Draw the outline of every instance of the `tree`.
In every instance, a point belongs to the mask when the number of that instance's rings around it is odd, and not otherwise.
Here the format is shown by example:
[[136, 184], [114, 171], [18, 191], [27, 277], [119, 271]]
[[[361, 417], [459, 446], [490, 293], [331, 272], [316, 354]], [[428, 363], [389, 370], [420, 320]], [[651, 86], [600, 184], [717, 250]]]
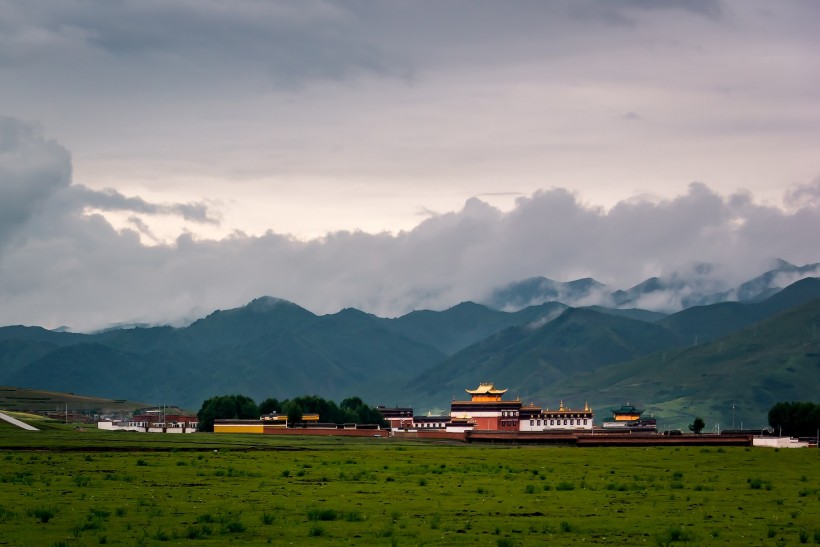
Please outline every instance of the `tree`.
[[268, 398], [261, 402], [258, 407], [260, 415], [270, 414], [273, 412], [282, 412], [282, 405], [277, 399], [273, 398]]
[[301, 406], [298, 402], [294, 401], [288, 401], [284, 406], [283, 410], [287, 415], [289, 425], [297, 423], [302, 421], [303, 415], [303, 410]]
[[700, 434], [705, 427], [705, 422], [700, 417], [696, 417], [693, 423], [689, 425], [689, 430], [696, 434]]
[[814, 436], [820, 426], [820, 404], [808, 402], [778, 402], [769, 410], [768, 417], [769, 425], [777, 432], [789, 436], [799, 437], [804, 436]]
[[214, 421], [217, 419], [259, 419], [259, 411], [257, 406], [253, 400], [248, 397], [241, 395], [224, 395], [210, 398], [203, 402], [201, 409], [197, 412], [198, 426], [198, 431], [213, 431]]

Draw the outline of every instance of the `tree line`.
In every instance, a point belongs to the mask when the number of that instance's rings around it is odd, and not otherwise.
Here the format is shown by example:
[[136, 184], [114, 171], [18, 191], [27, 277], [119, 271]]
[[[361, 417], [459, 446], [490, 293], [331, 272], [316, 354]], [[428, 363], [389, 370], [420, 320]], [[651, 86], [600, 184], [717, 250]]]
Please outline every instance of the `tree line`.
[[820, 427], [820, 404], [809, 402], [778, 402], [769, 410], [768, 417], [769, 424], [775, 431], [784, 435], [795, 437], [814, 437]]
[[347, 398], [337, 405], [334, 401], [325, 399], [314, 395], [307, 395], [281, 401], [270, 397], [257, 405], [251, 398], [243, 395], [224, 395], [208, 398], [197, 413], [199, 431], [212, 431], [215, 419], [258, 419], [263, 415], [274, 413], [287, 416], [289, 424], [302, 421], [303, 414], [318, 414], [321, 422], [341, 424], [346, 423], [388, 425], [381, 413], [375, 408], [368, 405], [359, 397]]

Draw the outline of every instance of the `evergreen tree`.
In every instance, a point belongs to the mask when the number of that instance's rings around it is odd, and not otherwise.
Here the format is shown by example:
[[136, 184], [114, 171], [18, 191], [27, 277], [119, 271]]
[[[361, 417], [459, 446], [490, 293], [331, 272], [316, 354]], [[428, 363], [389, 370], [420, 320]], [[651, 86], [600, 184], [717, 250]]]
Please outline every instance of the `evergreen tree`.
[[198, 430], [212, 432], [215, 419], [259, 419], [259, 411], [257, 406], [253, 400], [248, 397], [241, 395], [224, 395], [210, 398], [203, 402], [201, 409], [197, 412], [198, 426]]
[[809, 402], [778, 402], [769, 410], [768, 417], [769, 425], [779, 434], [798, 437], [805, 436], [815, 436], [820, 425], [820, 404]]
[[696, 434], [700, 434], [705, 427], [705, 422], [700, 417], [696, 417], [693, 423], [689, 425], [689, 430]]

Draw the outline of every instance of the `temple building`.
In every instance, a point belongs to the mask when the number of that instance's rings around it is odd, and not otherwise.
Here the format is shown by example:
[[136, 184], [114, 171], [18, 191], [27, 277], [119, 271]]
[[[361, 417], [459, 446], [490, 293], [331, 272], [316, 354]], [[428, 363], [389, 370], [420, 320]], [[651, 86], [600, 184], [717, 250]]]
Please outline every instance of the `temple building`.
[[481, 383], [475, 390], [464, 389], [471, 397], [469, 401], [451, 401], [451, 419], [475, 424], [475, 429], [484, 430], [519, 431], [520, 415], [522, 406], [521, 401], [517, 399], [513, 401], [505, 401], [501, 399], [507, 390], [496, 389], [492, 383]]
[[393, 429], [404, 429], [412, 427], [414, 422], [413, 408], [409, 407], [394, 407], [390, 408], [383, 406], [377, 406], [377, 409]]
[[611, 410], [613, 418], [603, 423], [603, 427], [609, 429], [622, 429], [652, 431], [656, 431], [656, 420], [654, 417], [648, 418], [641, 417], [646, 409], [640, 409], [628, 403], [619, 408]]
[[562, 400], [557, 410], [542, 409], [532, 404], [522, 407], [520, 431], [578, 430], [592, 430], [594, 414], [588, 403], [585, 404], [583, 409], [573, 409], [565, 407]]

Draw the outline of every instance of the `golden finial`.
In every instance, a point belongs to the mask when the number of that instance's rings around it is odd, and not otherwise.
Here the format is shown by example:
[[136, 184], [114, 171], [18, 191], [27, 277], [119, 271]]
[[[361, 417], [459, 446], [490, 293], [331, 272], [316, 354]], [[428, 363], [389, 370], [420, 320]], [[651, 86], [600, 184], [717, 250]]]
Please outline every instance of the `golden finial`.
[[562, 411], [566, 409], [564, 409], [563, 400], [562, 401], [561, 399], [560, 404], [559, 410]]

